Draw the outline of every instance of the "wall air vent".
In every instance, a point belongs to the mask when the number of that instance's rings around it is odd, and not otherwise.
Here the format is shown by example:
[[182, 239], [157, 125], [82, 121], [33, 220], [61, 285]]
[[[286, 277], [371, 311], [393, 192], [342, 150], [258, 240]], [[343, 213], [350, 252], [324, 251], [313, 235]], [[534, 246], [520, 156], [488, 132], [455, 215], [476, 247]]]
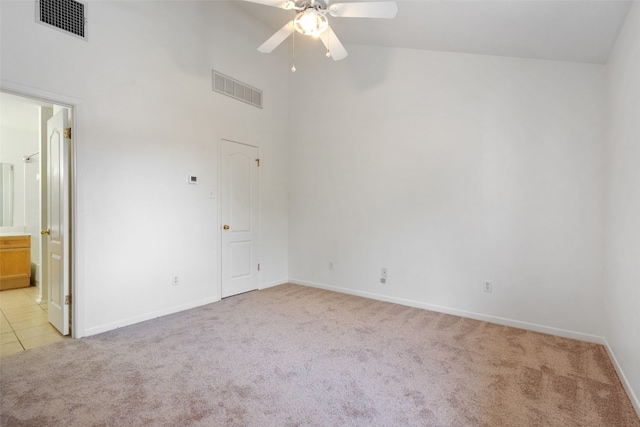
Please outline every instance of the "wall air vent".
[[262, 90], [250, 86], [244, 83], [238, 81], [214, 70], [213, 71], [213, 90], [217, 92], [239, 100], [262, 109], [263, 95]]
[[86, 40], [86, 4], [75, 0], [36, 0], [36, 18], [37, 22], [42, 23]]

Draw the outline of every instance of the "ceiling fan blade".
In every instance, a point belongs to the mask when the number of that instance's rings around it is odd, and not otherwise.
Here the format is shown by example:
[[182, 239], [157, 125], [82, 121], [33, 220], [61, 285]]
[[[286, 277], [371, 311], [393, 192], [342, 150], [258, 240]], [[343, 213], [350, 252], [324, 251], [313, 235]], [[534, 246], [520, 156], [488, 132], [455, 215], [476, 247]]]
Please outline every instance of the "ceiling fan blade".
[[339, 3], [331, 4], [328, 9], [331, 15], [335, 17], [350, 17], [373, 18], [394, 18], [397, 14], [398, 10], [397, 3], [393, 1], [389, 2], [365, 2]]
[[320, 36], [323, 43], [329, 52], [334, 61], [337, 61], [345, 58], [349, 54], [344, 47], [331, 28], [332, 27], [328, 27]]
[[265, 53], [269, 53], [271, 52], [291, 35], [294, 29], [293, 20], [286, 24], [258, 48], [258, 51]]
[[[291, 9], [292, 5], [291, 1], [285, 0], [244, 0], [244, 1], [256, 3], [274, 7], [276, 7], [284, 9]], [[295, 3], [293, 3], [293, 6], [295, 6]]]

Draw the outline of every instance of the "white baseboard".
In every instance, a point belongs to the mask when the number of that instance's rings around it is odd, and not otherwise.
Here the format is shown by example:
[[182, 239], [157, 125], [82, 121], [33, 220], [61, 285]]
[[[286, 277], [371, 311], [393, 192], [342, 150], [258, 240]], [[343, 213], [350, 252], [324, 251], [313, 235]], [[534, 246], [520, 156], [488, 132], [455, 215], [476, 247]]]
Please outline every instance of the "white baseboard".
[[[521, 321], [494, 316], [425, 303], [368, 292], [349, 289], [296, 279], [291, 279], [282, 281], [276, 281], [260, 285], [260, 290], [288, 283], [318, 288], [388, 302], [454, 315], [527, 330], [600, 344], [604, 346], [625, 389], [636, 412], [640, 418], [640, 401], [628, 381], [613, 351], [605, 338], [593, 335]], [[219, 297], [212, 297], [157, 311], [88, 329], [83, 336], [89, 336], [163, 316], [220, 301]]]
[[605, 344], [604, 338], [599, 336], [547, 326], [505, 318], [436, 305], [379, 294], [311, 282], [292, 278], [288, 282], [296, 284], [313, 287], [358, 296], [429, 310], [488, 322], [557, 336], [583, 341], [600, 344]]
[[288, 283], [290, 283], [289, 281], [285, 279], [286, 280], [281, 280], [267, 283], [263, 284], [260, 285], [258, 289], [260, 290], [265, 289], [276, 286], [281, 285]]
[[634, 392], [619, 363], [612, 349], [609, 344], [605, 337], [603, 344], [607, 352], [622, 383], [639, 418], [640, 418], [640, 401]]
[[410, 300], [362, 291], [355, 290], [306, 281], [297, 279], [289, 279], [290, 283], [318, 288], [358, 296], [429, 310], [498, 324], [543, 333], [599, 344], [603, 345], [607, 352], [638, 416], [640, 417], [640, 401], [634, 392], [605, 337], [598, 336], [531, 323], [472, 312]]
[[[137, 316], [132, 317], [119, 321], [101, 325], [96, 327], [85, 329], [82, 337], [90, 336], [127, 326], [171, 314], [198, 307], [220, 301], [220, 297], [211, 297], [175, 306]], [[80, 336], [76, 338], [81, 338]]]
[[[141, 322], [190, 309], [220, 301], [220, 297], [212, 297], [156, 311], [114, 322], [91, 328], [85, 329], [83, 335], [75, 337], [78, 338], [85, 337], [94, 335]], [[288, 280], [281, 280], [259, 285], [259, 289], [263, 289], [288, 283]]]

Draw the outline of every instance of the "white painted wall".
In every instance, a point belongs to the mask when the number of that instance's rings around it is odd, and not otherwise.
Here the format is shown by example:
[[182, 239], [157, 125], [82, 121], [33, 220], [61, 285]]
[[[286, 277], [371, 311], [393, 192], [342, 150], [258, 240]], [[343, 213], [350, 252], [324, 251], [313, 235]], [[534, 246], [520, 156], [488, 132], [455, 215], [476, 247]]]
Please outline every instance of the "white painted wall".
[[627, 17], [625, 25], [619, 36], [608, 65], [608, 110], [606, 164], [606, 231], [605, 250], [606, 260], [605, 337], [616, 360], [623, 380], [639, 414], [640, 408], [640, 195], [640, 3], [635, 2]]
[[[1, 79], [4, 87], [24, 87], [77, 99], [75, 146], [77, 164], [76, 216], [77, 290], [79, 336], [88, 335], [218, 299], [217, 282], [218, 237], [217, 199], [208, 199], [209, 192], [217, 190], [217, 140], [223, 137], [259, 146], [263, 161], [260, 172], [261, 248], [261, 287], [287, 281], [287, 146], [288, 74], [278, 66], [279, 55], [261, 55], [255, 50], [260, 41], [269, 36], [271, 31], [238, 12], [234, 4], [222, 2], [113, 2], [88, 2], [88, 42], [34, 23], [34, 2], [1, 2]], [[264, 109], [259, 109], [211, 91], [211, 68], [264, 90]], [[186, 185], [187, 174], [198, 175], [200, 185]], [[171, 287], [171, 276], [179, 275], [181, 286]]]
[[[34, 2], [0, 2], [1, 85], [78, 100], [75, 143], [77, 166], [76, 225], [79, 336], [91, 334], [217, 299], [217, 201], [207, 198], [217, 187], [216, 143], [221, 136], [261, 147], [261, 286], [295, 281], [588, 339], [605, 335], [632, 392], [640, 390], [638, 319], [638, 182], [638, 96], [640, 12], [635, 4], [605, 76], [604, 66], [356, 46], [350, 46], [348, 60], [336, 63], [324, 59], [322, 48], [299, 42], [297, 74], [288, 74], [289, 50], [280, 48], [270, 55], [257, 54], [254, 47], [273, 33], [227, 2], [89, 2], [88, 43], [34, 23]], [[211, 67], [264, 90], [265, 108], [260, 110], [211, 92]], [[388, 284], [379, 284], [380, 267], [389, 268]], [[187, 173], [199, 176], [199, 186], [185, 185]], [[493, 280], [493, 293], [481, 292], [484, 279]], [[604, 153], [607, 157], [606, 218], [604, 184]], [[605, 112], [605, 82], [609, 85], [608, 116]], [[170, 286], [172, 275], [180, 276], [181, 286]]]
[[[216, 140], [223, 137], [261, 146], [261, 239], [262, 287], [288, 279], [453, 311], [534, 324], [593, 337], [605, 334], [636, 391], [638, 346], [624, 338], [637, 319], [637, 274], [633, 216], [638, 174], [633, 166], [637, 128], [632, 94], [636, 92], [638, 9], [635, 5], [610, 66], [607, 226], [607, 291], [603, 293], [603, 207], [604, 67], [592, 65], [353, 46], [348, 61], [327, 63], [320, 49], [298, 54], [298, 73], [289, 76], [285, 49], [268, 56], [255, 53], [255, 45], [272, 33], [224, 2], [205, 2], [91, 2], [88, 43], [35, 24], [32, 2], [2, 2], [1, 76], [3, 84], [22, 86], [78, 99], [77, 156], [77, 272], [83, 310], [79, 334], [91, 334], [217, 298], [217, 209], [207, 193], [217, 189]], [[259, 110], [210, 91], [211, 67], [265, 90], [265, 109]], [[378, 283], [380, 266], [389, 268], [388, 284]], [[186, 174], [199, 175], [199, 186], [186, 186]], [[481, 290], [485, 278], [494, 281], [491, 295]], [[182, 286], [170, 287], [170, 276], [179, 274]], [[600, 301], [607, 296], [605, 330]]]
[[[349, 58], [341, 62], [327, 61], [320, 47], [298, 54], [297, 71], [291, 78], [289, 276], [294, 281], [596, 341], [602, 336], [603, 213], [604, 66], [349, 45]], [[387, 284], [379, 284], [381, 266], [389, 269]], [[482, 292], [483, 280], [493, 280], [493, 293]], [[333, 272], [328, 269], [329, 259], [334, 262]]]

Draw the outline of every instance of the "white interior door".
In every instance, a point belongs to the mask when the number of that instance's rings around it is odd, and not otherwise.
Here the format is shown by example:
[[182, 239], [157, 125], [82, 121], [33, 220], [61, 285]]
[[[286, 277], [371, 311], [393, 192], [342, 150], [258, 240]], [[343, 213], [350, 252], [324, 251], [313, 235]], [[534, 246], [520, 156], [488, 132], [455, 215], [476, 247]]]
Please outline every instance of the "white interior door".
[[69, 140], [65, 136], [65, 128], [68, 122], [67, 110], [63, 109], [47, 121], [47, 204], [47, 220], [48, 228], [42, 232], [48, 240], [47, 250], [48, 266], [47, 272], [49, 288], [48, 319], [50, 323], [64, 335], [69, 335], [69, 324], [70, 308], [67, 298], [70, 294], [69, 259]]
[[258, 148], [221, 139], [219, 152], [220, 188], [219, 194], [221, 229], [221, 298], [257, 289], [258, 285]]

